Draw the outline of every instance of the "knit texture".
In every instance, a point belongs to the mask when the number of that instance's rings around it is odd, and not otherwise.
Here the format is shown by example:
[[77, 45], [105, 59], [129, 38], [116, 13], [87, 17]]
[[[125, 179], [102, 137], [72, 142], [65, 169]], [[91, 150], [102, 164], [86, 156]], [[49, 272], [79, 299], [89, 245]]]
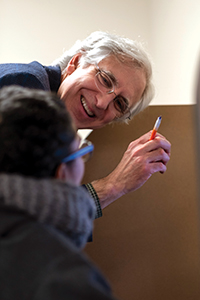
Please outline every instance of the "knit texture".
[[33, 217], [39, 222], [50, 225], [64, 232], [73, 242], [76, 246], [80, 248], [84, 247], [93, 229], [93, 220], [95, 216], [96, 209], [93, 201], [83, 187], [72, 186], [62, 181], [55, 179], [36, 179], [19, 175], [1, 174], [0, 177], [0, 204], [5, 206], [19, 209], [25, 212], [29, 215]]

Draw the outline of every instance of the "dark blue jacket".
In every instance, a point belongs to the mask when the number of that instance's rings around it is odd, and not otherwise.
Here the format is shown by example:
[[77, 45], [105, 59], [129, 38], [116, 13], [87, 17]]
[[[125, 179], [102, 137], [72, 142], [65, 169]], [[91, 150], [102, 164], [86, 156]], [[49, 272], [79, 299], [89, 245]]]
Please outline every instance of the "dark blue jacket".
[[58, 92], [57, 91], [60, 85], [61, 75], [61, 71], [59, 66], [53, 67], [52, 66], [46, 67], [35, 61], [28, 64], [17, 64], [13, 63], [5, 64], [0, 64], [0, 88], [11, 85], [18, 85], [29, 88], [36, 89], [40, 89], [54, 92]]

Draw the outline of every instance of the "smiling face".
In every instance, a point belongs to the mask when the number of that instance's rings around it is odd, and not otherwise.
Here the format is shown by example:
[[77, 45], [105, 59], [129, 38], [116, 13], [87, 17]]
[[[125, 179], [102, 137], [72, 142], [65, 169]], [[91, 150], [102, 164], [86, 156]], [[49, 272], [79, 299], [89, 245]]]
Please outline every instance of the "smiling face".
[[88, 128], [93, 129], [100, 128], [113, 121], [116, 117], [116, 111], [113, 101], [115, 97], [119, 95], [125, 98], [129, 102], [129, 109], [140, 100], [146, 85], [146, 80], [144, 71], [141, 69], [129, 67], [128, 65], [122, 63], [113, 56], [108, 57], [102, 60], [98, 65], [100, 69], [108, 73], [114, 81], [115, 85], [115, 94], [111, 93], [109, 94], [99, 89], [95, 82], [95, 76], [98, 70], [95, 65], [90, 65], [89, 67], [83, 68], [78, 62], [81, 55], [75, 55], [69, 63], [65, 73], [62, 78], [60, 87], [58, 93], [61, 98], [64, 102], [74, 121], [78, 129]]

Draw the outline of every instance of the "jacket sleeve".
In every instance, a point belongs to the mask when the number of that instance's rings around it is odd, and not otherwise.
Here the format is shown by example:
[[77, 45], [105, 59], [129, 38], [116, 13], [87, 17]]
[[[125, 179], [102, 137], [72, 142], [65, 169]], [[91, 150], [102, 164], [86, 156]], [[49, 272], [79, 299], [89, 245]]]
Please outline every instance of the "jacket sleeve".
[[42, 89], [43, 91], [44, 87], [43, 86], [37, 77], [32, 74], [25, 73], [21, 72], [23, 73], [17, 73], [7, 74], [3, 76], [0, 77], [0, 88], [5, 87], [3, 86], [18, 85], [24, 87], [38, 89]]
[[50, 90], [50, 84], [49, 77], [47, 72], [47, 68], [35, 61], [28, 64], [16, 64], [12, 63], [4, 64], [0, 64], [0, 88], [11, 85], [18, 85], [24, 87], [35, 89]]

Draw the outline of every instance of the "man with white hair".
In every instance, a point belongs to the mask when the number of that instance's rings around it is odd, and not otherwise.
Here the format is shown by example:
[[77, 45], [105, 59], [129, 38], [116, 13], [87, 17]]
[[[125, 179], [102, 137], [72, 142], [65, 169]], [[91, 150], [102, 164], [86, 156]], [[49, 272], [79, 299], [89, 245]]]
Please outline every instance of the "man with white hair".
[[[93, 129], [100, 128], [112, 122], [126, 122], [142, 110], [148, 106], [154, 95], [154, 88], [152, 82], [152, 69], [149, 57], [139, 42], [104, 32], [98, 31], [93, 33], [83, 41], [78, 41], [72, 48], [67, 51], [49, 67], [44, 66], [37, 62], [33, 62], [29, 64], [4, 64], [0, 65], [0, 88], [6, 85], [15, 84], [31, 88], [55, 91], [64, 102], [74, 121], [78, 129]], [[166, 165], [170, 158], [171, 145], [163, 136], [157, 133], [154, 140], [149, 141], [150, 131], [138, 139], [130, 143], [122, 159], [116, 168], [106, 177], [87, 184], [85, 186], [94, 199], [97, 206], [97, 212], [96, 217], [100, 217], [102, 213], [101, 209], [104, 208], [123, 195], [139, 188], [156, 172], [164, 173], [166, 170]]]

